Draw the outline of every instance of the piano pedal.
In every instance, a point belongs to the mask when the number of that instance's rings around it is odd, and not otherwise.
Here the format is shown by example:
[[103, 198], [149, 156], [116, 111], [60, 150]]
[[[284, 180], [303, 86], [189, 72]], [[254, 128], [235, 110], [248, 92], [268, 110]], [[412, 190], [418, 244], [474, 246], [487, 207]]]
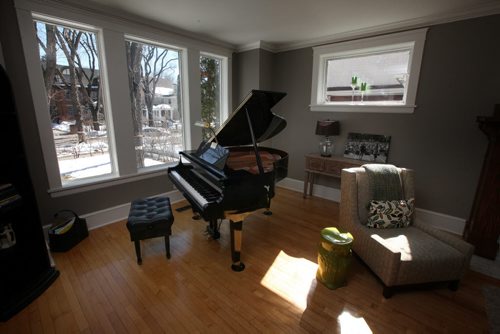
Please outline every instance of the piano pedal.
[[205, 231], [204, 234], [205, 235], [210, 236], [208, 237], [214, 240], [220, 239], [220, 233], [218, 229], [215, 229], [209, 226], [207, 226]]

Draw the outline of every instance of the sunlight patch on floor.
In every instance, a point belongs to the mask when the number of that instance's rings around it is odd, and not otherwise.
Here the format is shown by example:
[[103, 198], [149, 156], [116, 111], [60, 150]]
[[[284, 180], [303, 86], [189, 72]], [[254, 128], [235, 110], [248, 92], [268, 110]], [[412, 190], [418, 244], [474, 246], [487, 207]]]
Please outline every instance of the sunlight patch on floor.
[[368, 325], [363, 317], [356, 317], [348, 311], [344, 309], [342, 313], [337, 317], [341, 329], [340, 333], [346, 334], [351, 333], [368, 334], [372, 332]]
[[307, 304], [307, 299], [311, 285], [316, 278], [317, 264], [303, 258], [297, 258], [289, 256], [281, 250], [261, 281], [262, 285], [294, 305], [302, 311], [306, 310]]

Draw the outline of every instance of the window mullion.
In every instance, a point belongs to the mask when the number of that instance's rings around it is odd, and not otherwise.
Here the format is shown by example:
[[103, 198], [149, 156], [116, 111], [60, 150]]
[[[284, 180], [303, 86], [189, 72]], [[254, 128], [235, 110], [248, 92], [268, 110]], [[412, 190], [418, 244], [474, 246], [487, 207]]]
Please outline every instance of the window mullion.
[[102, 34], [104, 49], [104, 71], [107, 75], [108, 83], [105, 87], [107, 88], [110, 128], [110, 133], [112, 152], [112, 159], [114, 159], [117, 175], [128, 175], [137, 173], [137, 169], [135, 161], [135, 157], [134, 140], [132, 120], [130, 116], [131, 105], [129, 97], [129, 92], [126, 57], [125, 50], [125, 42], [123, 33], [110, 30], [104, 30]]

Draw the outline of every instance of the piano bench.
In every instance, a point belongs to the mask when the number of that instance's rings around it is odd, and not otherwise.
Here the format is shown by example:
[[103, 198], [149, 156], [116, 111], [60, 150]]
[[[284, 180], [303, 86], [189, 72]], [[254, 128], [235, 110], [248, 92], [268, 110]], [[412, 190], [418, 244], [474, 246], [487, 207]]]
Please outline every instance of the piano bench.
[[146, 239], [157, 237], [165, 237], [165, 242], [166, 258], [171, 258], [169, 237], [171, 234], [171, 227], [174, 221], [169, 198], [164, 196], [158, 196], [145, 199], [137, 199], [132, 201], [128, 218], [126, 225], [130, 235], [131, 241], [134, 241], [138, 265], [142, 264], [140, 241]]

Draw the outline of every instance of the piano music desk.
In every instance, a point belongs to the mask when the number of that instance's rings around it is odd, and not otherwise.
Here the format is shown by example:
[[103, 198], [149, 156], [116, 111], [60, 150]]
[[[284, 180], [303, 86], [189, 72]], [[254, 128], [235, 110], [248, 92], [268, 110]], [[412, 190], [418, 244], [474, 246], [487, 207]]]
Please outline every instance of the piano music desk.
[[365, 161], [350, 159], [339, 156], [324, 157], [317, 153], [305, 154], [305, 174], [303, 196], [305, 199], [308, 193], [310, 197], [312, 195], [315, 178], [317, 174], [340, 178], [342, 169], [345, 168], [358, 167], [368, 162]]

